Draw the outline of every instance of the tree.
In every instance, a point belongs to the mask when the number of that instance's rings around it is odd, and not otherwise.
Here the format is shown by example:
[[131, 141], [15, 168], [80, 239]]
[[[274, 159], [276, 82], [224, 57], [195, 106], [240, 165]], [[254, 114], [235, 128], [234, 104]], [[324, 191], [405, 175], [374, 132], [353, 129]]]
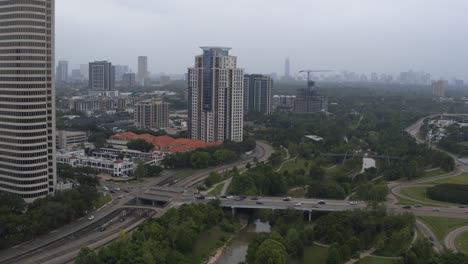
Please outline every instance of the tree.
[[320, 165], [315, 162], [312, 162], [312, 163], [309, 170], [309, 177], [314, 180], [319, 181], [323, 181], [325, 178], [325, 171]]
[[326, 264], [341, 264], [342, 262], [342, 261], [339, 250], [336, 245], [334, 245], [330, 247], [328, 255]]
[[150, 143], [143, 139], [138, 139], [130, 141], [127, 144], [128, 149], [135, 150], [143, 152], [150, 152], [154, 147], [155, 146], [151, 143]]
[[87, 247], [83, 248], [82, 248], [75, 262], [77, 264], [100, 264], [101, 262], [98, 257], [96, 253], [92, 250]]
[[258, 248], [255, 256], [255, 264], [287, 264], [287, 254], [283, 244], [275, 240], [271, 239], [266, 239]]
[[135, 175], [137, 179], [140, 179], [146, 177], [146, 174], [145, 165], [143, 161], [138, 161], [137, 166], [135, 171]]
[[296, 229], [292, 228], [290, 228], [287, 233], [286, 237], [285, 238], [285, 243], [287, 251], [289, 255], [296, 259], [298, 259], [302, 258], [304, 249], [304, 246], [299, 234]]
[[193, 168], [200, 169], [207, 168], [210, 164], [211, 157], [209, 153], [207, 152], [198, 151], [198, 152], [193, 153], [190, 158], [190, 162]]
[[213, 156], [217, 164], [220, 164], [218, 165], [229, 163], [235, 160], [236, 159], [236, 155], [233, 151], [225, 149], [221, 149], [214, 152]]

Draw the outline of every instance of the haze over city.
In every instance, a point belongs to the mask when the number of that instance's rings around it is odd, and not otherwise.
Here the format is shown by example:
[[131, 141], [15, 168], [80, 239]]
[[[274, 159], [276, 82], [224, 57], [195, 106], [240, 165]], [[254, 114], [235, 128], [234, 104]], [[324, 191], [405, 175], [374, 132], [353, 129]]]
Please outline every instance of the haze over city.
[[291, 57], [293, 72], [304, 68], [348, 70], [366, 73], [374, 72], [386, 72], [395, 74], [408, 69], [429, 71], [434, 77], [452, 78], [456, 76], [462, 78], [468, 77], [468, 55], [465, 51], [468, 41], [468, 32], [458, 30], [468, 25], [468, 18], [465, 12], [468, 8], [468, 1], [421, 0], [409, 1], [400, 0], [386, 1], [366, 0], [355, 2], [341, 0], [321, 1], [298, 0], [294, 1], [263, 0], [257, 1], [224, 1], [204, 0], [200, 1], [114, 0], [57, 1], [57, 59], [69, 60], [73, 66], [97, 59], [106, 59], [118, 64], [129, 64], [135, 70], [136, 62], [135, 57], [142, 54], [150, 56], [149, 67], [152, 72], [183, 73], [193, 62], [191, 57], [202, 52], [197, 47], [205, 45], [219, 45], [233, 47], [233, 54], [239, 57], [239, 65], [249, 71], [275, 72], [282, 73], [284, 58]]

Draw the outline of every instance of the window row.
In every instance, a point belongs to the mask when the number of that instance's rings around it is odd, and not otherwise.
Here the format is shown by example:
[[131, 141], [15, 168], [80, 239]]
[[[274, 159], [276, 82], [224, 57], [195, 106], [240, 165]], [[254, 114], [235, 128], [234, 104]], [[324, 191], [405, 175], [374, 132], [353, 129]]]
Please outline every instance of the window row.
[[47, 108], [47, 106], [46, 104], [30, 105], [14, 105], [0, 104], [0, 108], [9, 109], [21, 109], [25, 110], [30, 109], [43, 109]]
[[39, 70], [0, 70], [0, 75], [44, 75], [46, 74], [51, 75], [52, 73], [51, 71]]
[[13, 177], [22, 178], [33, 178], [37, 177], [46, 176], [47, 175], [47, 171], [43, 171], [36, 173], [21, 174], [4, 171], [1, 171], [0, 169], [0, 175]]
[[[15, 26], [30, 26], [45, 27], [47, 24], [45, 22], [27, 21], [8, 21], [6, 22], [0, 22], [0, 27]], [[0, 4], [1, 6], [1, 1]]]
[[0, 20], [11, 19], [20, 19], [25, 18], [29, 19], [46, 20], [46, 16], [44, 15], [33, 14], [25, 13], [20, 13], [18, 14], [14, 14], [0, 15]]
[[0, 49], [0, 54], [45, 54], [51, 54], [45, 51], [47, 50], [41, 49]]
[[6, 83], [0, 83], [0, 88], [13, 89], [29, 89], [27, 88], [36, 89], [40, 88], [44, 89], [47, 88], [51, 88], [51, 84], [24, 84]]
[[[17, 119], [4, 118], [0, 117], [0, 122], [11, 123], [16, 124], [20, 124], [37, 123], [45, 122], [48, 120], [45, 118], [41, 118], [25, 119], [21, 119], [15, 118]], [[0, 123], [0, 127], [2, 127], [5, 125], [1, 124]]]
[[6, 169], [14, 171], [34, 171], [41, 170], [45, 170], [49, 167], [47, 165], [43, 165], [30, 167], [18, 166], [13, 166], [4, 164], [0, 164], [0, 168]]
[[43, 7], [45, 6], [45, 2], [44, 1], [30, 0], [10, 0], [8, 1], [4, 1], [0, 2], [0, 6], [13, 5], [35, 5]]
[[35, 102], [46, 102], [47, 100], [47, 98], [43, 97], [35, 97], [31, 98], [25, 97], [14, 98], [6, 97], [0, 97], [0, 101], [5, 102], [18, 102], [22, 103]]
[[0, 90], [0, 95], [8, 95], [25, 96], [43, 95], [46, 95], [46, 91], [43, 90], [39, 91], [20, 91], [4, 90]]
[[32, 180], [20, 180], [12, 179], [8, 178], [0, 177], [0, 182], [4, 182], [9, 183], [21, 185], [30, 185], [42, 183], [46, 183], [48, 180], [48, 178], [43, 178]]
[[0, 47], [33, 47], [52, 48], [49, 46], [50, 45], [43, 42], [2, 42], [4, 43], [0, 43]]
[[42, 150], [47, 149], [47, 145], [45, 144], [33, 146], [16, 146], [0, 144], [0, 149], [4, 149], [22, 151], [27, 151]]
[[0, 13], [13, 12], [18, 12], [22, 11], [29, 12], [35, 12], [44, 13], [46, 12], [45, 8], [32, 7], [26, 6], [12, 6], [14, 7], [0, 8]]
[[34, 28], [0, 28], [0, 33], [36, 33], [45, 34], [48, 32], [44, 29]]
[[[42, 125], [24, 126], [18, 126], [2, 124], [0, 122], [0, 129], [18, 130], [33, 130], [46, 129], [46, 125]], [[0, 133], [2, 136], [5, 132], [3, 131], [1, 132]]]
[[[44, 158], [32, 160], [26, 160], [10, 159], [2, 157], [0, 157], [0, 162], [4, 162], [12, 164], [23, 165], [39, 164], [42, 163], [47, 162], [47, 158]], [[0, 164], [0, 167], [4, 166], [4, 164]]]
[[47, 151], [31, 153], [17, 153], [4, 151], [0, 151], [1, 154], [6, 156], [9, 157], [26, 158], [30, 158], [46, 156], [47, 155]]
[[51, 56], [0, 56], [0, 60], [5, 61], [42, 61], [51, 60]]
[[52, 39], [49, 37], [33, 35], [7, 35], [5, 36], [0, 36], [0, 40], [19, 40], [23, 39], [28, 40], [38, 40], [49, 41]]
[[[12, 186], [5, 184], [0, 184], [0, 187], [3, 188], [16, 191], [20, 191], [27, 192], [40, 190], [47, 189], [48, 187], [48, 185], [42, 185], [34, 187], [24, 187]], [[23, 197], [24, 197], [24, 195], [20, 195]], [[47, 192], [46, 193], [47, 195]]]
[[[42, 138], [25, 140], [16, 139], [6, 138], [1, 138], [0, 136], [0, 142], [10, 143], [17, 144], [30, 144], [43, 143], [47, 142], [47, 140], [46, 138]], [[38, 136], [41, 136], [46, 134], [40, 131], [41, 135]], [[3, 132], [2, 134], [4, 134]], [[13, 134], [15, 134], [14, 132]]]
[[43, 82], [50, 81], [53, 79], [50, 77], [0, 77], [0, 82]]

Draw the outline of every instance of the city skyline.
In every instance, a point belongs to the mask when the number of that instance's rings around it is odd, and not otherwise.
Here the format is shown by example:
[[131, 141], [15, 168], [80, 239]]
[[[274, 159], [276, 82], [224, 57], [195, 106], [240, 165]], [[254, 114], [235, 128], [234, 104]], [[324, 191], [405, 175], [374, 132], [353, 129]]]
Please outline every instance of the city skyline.
[[[468, 34], [456, 30], [461, 24], [468, 24], [463, 11], [468, 8], [468, 2], [447, 3], [438, 0], [428, 1], [417, 0], [410, 3], [401, 0], [381, 3], [362, 1], [359, 5], [336, 0], [309, 3], [305, 1], [292, 5], [277, 1], [267, 2], [272, 14], [259, 21], [253, 13], [254, 8], [238, 12], [243, 2], [238, 5], [228, 3], [223, 16], [193, 16], [199, 13], [204, 14], [203, 6], [212, 2], [207, 0], [197, 3], [178, 1], [163, 4], [156, 1], [103, 0], [92, 5], [99, 7], [87, 11], [88, 19], [82, 22], [79, 15], [89, 0], [78, 3], [58, 3], [57, 57], [76, 65], [96, 60], [109, 60], [117, 64], [127, 64], [136, 69], [136, 57], [145, 53], [150, 59], [151, 72], [183, 73], [200, 45], [222, 45], [233, 47], [240, 58], [239, 63], [248, 72], [282, 73], [284, 58], [290, 56], [292, 73], [304, 68], [325, 68], [339, 71], [345, 69], [358, 72], [381, 72], [395, 74], [409, 69], [426, 71], [435, 76], [449, 79], [453, 77], [468, 79], [467, 55], [463, 52], [468, 40]], [[310, 11], [318, 9], [322, 11], [309, 16]], [[276, 25], [278, 16], [283, 18], [280, 26]], [[275, 34], [270, 36], [267, 32], [271, 32], [275, 26]], [[262, 5], [265, 1], [259, 1], [252, 5]], [[104, 7], [110, 12], [100, 12]], [[94, 39], [88, 43], [82, 39]], [[238, 14], [242, 14], [240, 18], [234, 19]], [[442, 42], [441, 38], [452, 40]], [[244, 41], [247, 36], [251, 41]], [[179, 56], [172, 56], [176, 51]], [[212, 31], [219, 32], [213, 36]], [[430, 17], [441, 18], [435, 20]]]

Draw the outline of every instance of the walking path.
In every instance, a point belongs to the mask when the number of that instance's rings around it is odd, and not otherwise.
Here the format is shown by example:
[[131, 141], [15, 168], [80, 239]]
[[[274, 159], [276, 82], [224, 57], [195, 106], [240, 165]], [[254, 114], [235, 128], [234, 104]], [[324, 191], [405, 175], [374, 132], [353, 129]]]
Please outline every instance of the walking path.
[[226, 195], [228, 189], [232, 181], [233, 177], [230, 177], [229, 179], [225, 181], [223, 188], [221, 192], [221, 195]]

